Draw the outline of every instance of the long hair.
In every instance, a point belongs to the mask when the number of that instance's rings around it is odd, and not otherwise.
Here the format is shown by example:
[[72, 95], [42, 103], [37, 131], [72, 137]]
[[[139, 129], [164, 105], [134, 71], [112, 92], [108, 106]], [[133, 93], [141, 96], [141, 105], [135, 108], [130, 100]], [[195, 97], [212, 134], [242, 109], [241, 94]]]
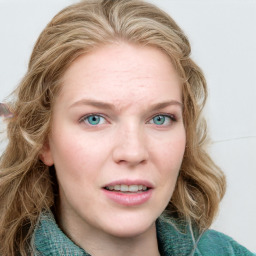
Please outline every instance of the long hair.
[[40, 161], [40, 153], [49, 132], [54, 101], [60, 90], [63, 74], [76, 58], [106, 44], [123, 41], [133, 44], [146, 45], [156, 47], [168, 55], [181, 79], [184, 105], [183, 115], [187, 141], [184, 157], [173, 196], [166, 210], [168, 215], [186, 219], [195, 225], [202, 231], [210, 226], [217, 212], [219, 203], [225, 193], [225, 178], [222, 172], [214, 163], [205, 150], [207, 131], [205, 122], [201, 115], [207, 96], [206, 82], [201, 70], [190, 58], [190, 45], [188, 39], [172, 18], [164, 12], [153, 5], [139, 0], [84, 0], [77, 4], [69, 6], [56, 15], [43, 31], [35, 44], [29, 63], [27, 72], [20, 84], [13, 94], [13, 98], [9, 105], [15, 116], [9, 119], [7, 128], [8, 144], [0, 160], [0, 255], [27, 255], [30, 241], [38, 216], [43, 209], [50, 209], [54, 204], [54, 189], [57, 185], [50, 173], [49, 168]]

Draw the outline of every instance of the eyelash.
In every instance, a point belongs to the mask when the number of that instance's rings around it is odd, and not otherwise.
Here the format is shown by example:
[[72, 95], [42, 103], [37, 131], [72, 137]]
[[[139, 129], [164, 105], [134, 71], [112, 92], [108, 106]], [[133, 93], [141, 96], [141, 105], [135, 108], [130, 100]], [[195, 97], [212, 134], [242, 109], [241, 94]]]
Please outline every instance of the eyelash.
[[[176, 122], [177, 120], [176, 116], [172, 114], [160, 113], [157, 114], [151, 117], [147, 123], [149, 123], [157, 126], [158, 127], [164, 127], [172, 125], [172, 122]], [[168, 118], [170, 119], [168, 124], [158, 124], [154, 123], [154, 118], [158, 118], [156, 117], [161, 117]], [[164, 119], [164, 123], [166, 120], [167, 119]]]
[[[162, 124], [149, 123], [155, 118], [158, 117], [170, 118], [170, 123], [175, 122], [177, 122], [177, 119], [175, 115], [174, 114], [158, 113], [150, 118], [147, 122], [148, 123], [155, 125], [159, 127], [163, 126], [167, 126], [171, 124], [164, 125]], [[106, 118], [104, 115], [97, 113], [92, 113], [87, 115], [86, 115], [79, 119], [79, 123], [85, 122], [88, 118], [93, 117], [98, 117], [103, 118], [107, 123]], [[88, 122], [87, 125], [92, 126], [102, 125], [97, 123], [98, 124], [93, 125], [89, 123]]]

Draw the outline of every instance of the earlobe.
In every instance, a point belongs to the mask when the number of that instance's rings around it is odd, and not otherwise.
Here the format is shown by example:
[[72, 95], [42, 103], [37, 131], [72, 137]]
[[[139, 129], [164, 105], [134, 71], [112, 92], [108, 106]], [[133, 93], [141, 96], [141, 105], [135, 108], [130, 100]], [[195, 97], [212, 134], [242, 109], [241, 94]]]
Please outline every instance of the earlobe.
[[52, 166], [54, 163], [50, 148], [48, 141], [47, 143], [46, 141], [42, 148], [39, 155], [39, 159], [46, 165], [48, 166]]

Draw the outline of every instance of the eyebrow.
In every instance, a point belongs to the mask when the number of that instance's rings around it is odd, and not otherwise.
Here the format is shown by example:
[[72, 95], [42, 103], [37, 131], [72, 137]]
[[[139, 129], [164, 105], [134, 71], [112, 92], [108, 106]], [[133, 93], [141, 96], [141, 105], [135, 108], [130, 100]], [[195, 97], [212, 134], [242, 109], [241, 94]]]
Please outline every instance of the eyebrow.
[[[71, 108], [83, 105], [87, 105], [99, 108], [101, 108], [110, 110], [114, 110], [116, 108], [114, 104], [102, 101], [95, 100], [91, 99], [81, 99], [72, 104], [69, 108]], [[167, 107], [167, 106], [176, 105], [182, 108], [183, 108], [183, 104], [180, 102], [176, 100], [171, 100], [169, 101], [163, 101], [165, 102], [156, 103], [150, 106], [149, 111], [152, 111], [157, 109], [161, 109]]]
[[151, 111], [158, 109], [161, 109], [172, 105], [176, 105], [182, 108], [183, 110], [183, 104], [181, 102], [174, 100], [169, 100], [171, 101], [162, 102], [153, 104], [150, 108], [150, 112]]

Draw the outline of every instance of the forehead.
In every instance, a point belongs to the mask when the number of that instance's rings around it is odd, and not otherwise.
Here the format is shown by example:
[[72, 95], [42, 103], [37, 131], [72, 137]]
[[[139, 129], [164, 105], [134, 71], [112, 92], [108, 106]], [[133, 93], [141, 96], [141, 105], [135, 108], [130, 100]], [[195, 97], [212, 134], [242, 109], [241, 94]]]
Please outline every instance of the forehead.
[[71, 101], [77, 100], [82, 97], [96, 97], [100, 100], [112, 100], [120, 104], [126, 102], [132, 104], [134, 101], [153, 100], [159, 97], [169, 101], [170, 97], [176, 100], [181, 100], [181, 83], [177, 73], [174, 68], [169, 57], [160, 50], [154, 47], [146, 46], [133, 45], [125, 43], [120, 43], [103, 46], [95, 50], [88, 54], [81, 56], [73, 62], [64, 75], [63, 80], [63, 86], [61, 92], [61, 97]]

